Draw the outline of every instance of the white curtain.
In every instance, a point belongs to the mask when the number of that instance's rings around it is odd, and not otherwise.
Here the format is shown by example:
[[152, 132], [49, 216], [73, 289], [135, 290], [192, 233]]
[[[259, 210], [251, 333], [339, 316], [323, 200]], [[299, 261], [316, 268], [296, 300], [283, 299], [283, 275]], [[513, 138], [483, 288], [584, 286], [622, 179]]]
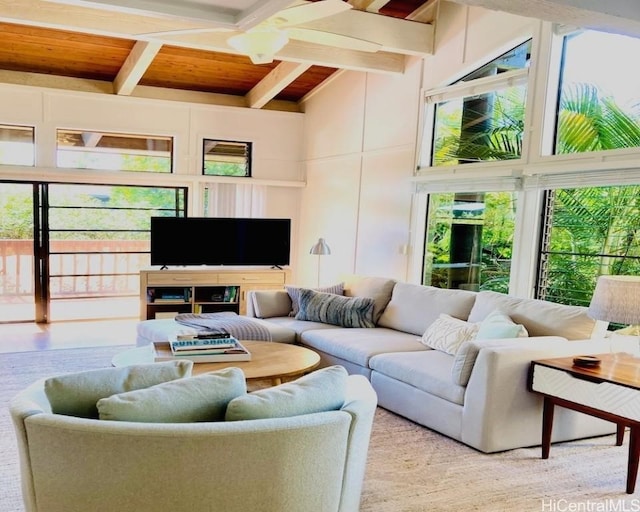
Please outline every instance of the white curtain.
[[206, 185], [208, 192], [208, 202], [206, 214], [210, 217], [231, 217], [240, 218], [244, 217], [259, 218], [265, 217], [266, 185], [215, 183]]

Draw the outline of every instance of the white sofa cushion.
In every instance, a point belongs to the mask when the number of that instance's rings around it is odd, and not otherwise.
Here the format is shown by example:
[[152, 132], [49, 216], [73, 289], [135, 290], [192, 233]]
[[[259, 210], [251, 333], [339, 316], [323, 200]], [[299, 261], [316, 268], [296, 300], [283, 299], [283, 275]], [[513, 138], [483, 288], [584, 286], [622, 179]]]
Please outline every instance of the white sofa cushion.
[[221, 370], [202, 374], [194, 377], [176, 380], [137, 390], [118, 394], [97, 401], [100, 420], [106, 420], [157, 423], [179, 423], [223, 421], [228, 403], [237, 396], [246, 395], [247, 390], [244, 372], [239, 368], [232, 367]]
[[492, 312], [500, 310], [509, 315], [514, 322], [524, 325], [531, 337], [544, 336], [560, 336], [570, 340], [589, 339], [592, 335], [597, 322], [587, 316], [587, 308], [583, 307], [558, 304], [536, 299], [524, 299], [489, 291], [481, 291], [477, 295], [475, 303], [469, 315], [468, 322], [479, 322], [485, 319]]
[[193, 363], [185, 360], [154, 363], [113, 368], [106, 368], [67, 374], [53, 377], [46, 379], [44, 383], [44, 389], [53, 413], [88, 418], [99, 418], [96, 404], [99, 399], [119, 393], [145, 388], [165, 382], [190, 376], [192, 371]]
[[429, 350], [419, 342], [419, 338], [414, 335], [378, 327], [373, 329], [363, 328], [346, 329], [342, 328], [304, 331], [301, 335], [301, 340], [304, 345], [316, 350], [367, 368], [370, 358], [377, 354], [389, 352], [408, 352]]
[[444, 313], [459, 319], [466, 320], [473, 306], [477, 294], [471, 291], [442, 289], [434, 287], [399, 282], [394, 286], [391, 299], [378, 322], [379, 326], [415, 334], [421, 336], [434, 321], [438, 318], [440, 314]]
[[374, 299], [374, 322], [377, 324], [380, 318], [388, 304], [391, 298], [396, 281], [393, 279], [381, 277], [370, 277], [364, 276], [352, 275], [345, 279], [345, 286], [344, 295], [352, 297], [366, 297]]
[[427, 350], [410, 354], [402, 353], [391, 353], [377, 355], [371, 358], [370, 363], [371, 370], [382, 374], [452, 403], [462, 405], [464, 401], [465, 388], [452, 382], [451, 375], [453, 361], [454, 357], [441, 351], [431, 350]]
[[274, 387], [260, 390], [235, 398], [229, 402], [225, 416], [226, 421], [248, 420], [287, 417], [341, 409], [344, 403], [346, 395], [347, 371], [342, 366], [334, 365], [310, 373], [294, 381], [285, 383]]
[[251, 295], [254, 316], [262, 319], [266, 318], [288, 316], [292, 310], [292, 301], [290, 296], [286, 290], [256, 290]]
[[440, 314], [439, 318], [430, 325], [422, 336], [421, 341], [424, 345], [433, 349], [441, 351], [451, 355], [455, 355], [458, 349], [463, 342], [474, 339], [479, 328], [477, 324], [473, 324], [450, 316], [446, 314]]

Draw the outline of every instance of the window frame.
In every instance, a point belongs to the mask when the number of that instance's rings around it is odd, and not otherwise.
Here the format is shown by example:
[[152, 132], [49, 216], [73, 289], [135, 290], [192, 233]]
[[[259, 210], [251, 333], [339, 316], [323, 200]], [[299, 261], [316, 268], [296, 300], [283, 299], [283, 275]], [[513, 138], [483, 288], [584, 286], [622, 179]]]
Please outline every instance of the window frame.
[[[253, 142], [249, 141], [230, 140], [209, 138], [202, 138], [202, 161], [201, 172], [203, 176], [212, 177], [246, 178], [252, 178]], [[235, 145], [245, 145], [245, 154], [244, 158], [245, 162], [245, 175], [232, 175], [216, 173], [207, 173], [207, 143], [213, 143], [225, 143]], [[226, 153], [222, 156], [235, 157], [230, 153]]]

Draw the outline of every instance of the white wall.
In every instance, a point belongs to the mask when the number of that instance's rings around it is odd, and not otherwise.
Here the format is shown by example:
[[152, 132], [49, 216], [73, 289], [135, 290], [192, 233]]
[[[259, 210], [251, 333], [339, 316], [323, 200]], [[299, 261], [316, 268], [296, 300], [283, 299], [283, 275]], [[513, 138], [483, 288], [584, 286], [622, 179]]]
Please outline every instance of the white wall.
[[318, 237], [324, 237], [331, 248], [333, 254], [321, 258], [321, 284], [331, 284], [347, 273], [384, 275], [401, 279], [406, 277], [407, 259], [400, 249], [408, 242], [411, 213], [411, 178], [415, 168], [415, 151], [422, 69], [422, 60], [412, 59], [403, 75], [381, 75], [345, 72], [305, 103], [305, 126], [307, 186], [303, 192], [301, 206], [301, 243], [298, 256], [301, 284], [312, 285], [316, 283], [317, 258], [307, 253]]
[[[190, 215], [201, 215], [199, 196], [202, 184], [216, 179], [201, 175], [203, 137], [253, 142], [253, 177], [263, 184], [273, 184], [267, 187], [266, 216], [291, 218], [293, 222], [292, 246], [296, 246], [300, 226], [298, 217], [301, 191], [304, 185], [303, 150], [304, 115], [299, 113], [258, 110], [158, 100], [0, 84], [0, 124], [15, 124], [35, 127], [37, 154], [35, 168], [0, 166], [0, 180], [29, 180], [46, 178], [66, 182], [141, 184], [188, 186], [190, 196]], [[174, 171], [172, 175], [125, 172], [104, 172], [84, 170], [55, 169], [56, 128], [167, 136], [174, 137]], [[295, 252], [293, 252], [292, 268], [295, 275]]]

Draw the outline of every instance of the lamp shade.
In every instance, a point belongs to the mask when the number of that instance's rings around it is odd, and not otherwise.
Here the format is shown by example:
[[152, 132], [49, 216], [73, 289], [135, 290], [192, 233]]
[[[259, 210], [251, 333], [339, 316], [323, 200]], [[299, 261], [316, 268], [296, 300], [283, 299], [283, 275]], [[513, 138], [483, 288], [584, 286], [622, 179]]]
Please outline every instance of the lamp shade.
[[319, 238], [318, 242], [313, 245], [310, 250], [310, 254], [315, 255], [330, 255], [331, 251], [324, 238]]
[[606, 275], [598, 278], [588, 311], [588, 315], [594, 319], [620, 324], [635, 325], [640, 324], [640, 276], [618, 276]]

